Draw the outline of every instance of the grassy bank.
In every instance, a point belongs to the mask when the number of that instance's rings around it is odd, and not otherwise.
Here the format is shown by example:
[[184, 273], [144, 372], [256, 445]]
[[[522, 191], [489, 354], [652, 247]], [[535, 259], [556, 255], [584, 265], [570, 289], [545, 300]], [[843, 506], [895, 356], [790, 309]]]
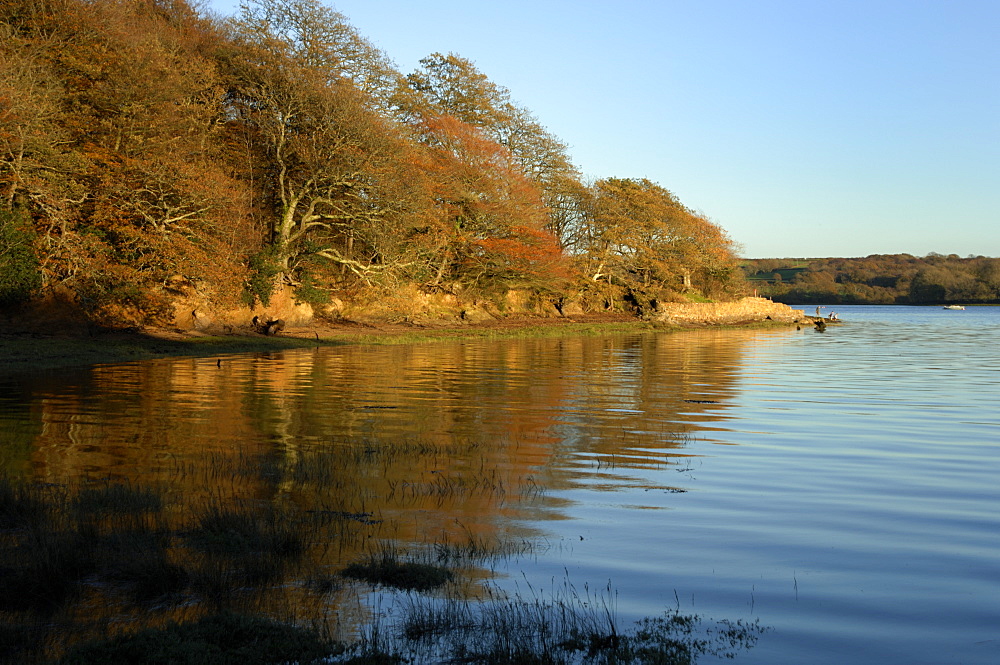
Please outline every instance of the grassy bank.
[[481, 324], [448, 327], [420, 328], [403, 324], [367, 325], [318, 325], [314, 327], [293, 329], [276, 336], [252, 335], [209, 335], [154, 329], [137, 332], [112, 332], [81, 336], [8, 335], [0, 337], [0, 375], [102, 364], [109, 364], [178, 356], [211, 356], [238, 353], [264, 352], [317, 346], [410, 344], [422, 342], [557, 336], [594, 335], [667, 328], [635, 319], [615, 315], [602, 320], [599, 316], [577, 321], [562, 319], [528, 319], [504, 320]]
[[322, 324], [313, 327], [290, 329], [276, 336], [252, 335], [213, 335], [157, 329], [134, 332], [107, 332], [84, 336], [52, 335], [0, 335], [0, 375], [147, 360], [166, 357], [193, 356], [201, 357], [241, 353], [265, 352], [320, 346], [363, 345], [399, 345], [442, 341], [485, 340], [598, 335], [652, 331], [665, 332], [707, 327], [718, 329], [753, 329], [786, 328], [790, 324], [773, 321], [755, 321], [737, 324], [692, 323], [684, 326], [673, 326], [621, 315], [597, 316], [578, 319], [539, 318], [499, 320], [480, 324], [430, 327], [423, 327], [394, 323], [378, 325]]
[[318, 342], [290, 337], [198, 336], [167, 338], [154, 334], [132, 333], [107, 333], [84, 337], [44, 336], [32, 337], [18, 336], [0, 337], [0, 374], [10, 374], [103, 364], [121, 363], [173, 356], [207, 356], [260, 351], [272, 351], [313, 346]]

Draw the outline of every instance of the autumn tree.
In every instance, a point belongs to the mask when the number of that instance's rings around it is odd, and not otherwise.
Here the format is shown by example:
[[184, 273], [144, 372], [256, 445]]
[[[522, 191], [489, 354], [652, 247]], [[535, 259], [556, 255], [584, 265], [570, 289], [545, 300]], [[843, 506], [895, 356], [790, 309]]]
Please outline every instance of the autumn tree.
[[358, 32], [344, 15], [317, 0], [249, 0], [241, 5], [241, 12], [235, 23], [241, 36], [258, 45], [278, 50], [284, 55], [289, 66], [323, 73], [331, 84], [343, 79], [351, 81], [384, 116], [388, 114], [402, 77], [386, 55]]
[[668, 190], [648, 180], [610, 178], [595, 182], [591, 207], [587, 215], [585, 250], [580, 257], [591, 282], [681, 293], [695, 288], [723, 296], [740, 282], [733, 244], [719, 227], [686, 207]]
[[358, 73], [349, 58], [350, 50], [326, 40], [343, 37], [347, 46], [355, 44], [352, 31], [345, 32], [341, 16], [310, 0], [290, 0], [286, 4], [268, 1], [244, 5], [243, 16], [232, 24], [237, 47], [224, 56], [229, 84], [227, 103], [233, 117], [232, 130], [244, 137], [258, 166], [265, 195], [270, 231], [269, 261], [286, 281], [296, 282], [305, 266], [328, 265], [369, 285], [394, 279], [411, 265], [404, 242], [413, 224], [420, 224], [427, 204], [421, 175], [404, 136], [392, 122], [379, 115], [370, 95], [363, 89], [366, 79]]
[[65, 127], [67, 119], [62, 109], [65, 88], [53, 65], [53, 45], [59, 45], [59, 40], [41, 36], [35, 15], [22, 6], [17, 14], [12, 5], [4, 5], [2, 18], [10, 23], [0, 22], [0, 205], [21, 219], [19, 237], [35, 237], [35, 224], [30, 223], [36, 219], [43, 261], [57, 249], [66, 228], [87, 196], [86, 183], [82, 180], [89, 163], [85, 156], [71, 149], [72, 135]]
[[566, 145], [545, 128], [528, 110], [511, 100], [510, 90], [493, 82], [470, 61], [455, 54], [434, 53], [422, 59], [419, 68], [407, 76], [395, 99], [397, 111], [402, 120], [418, 126], [427, 119], [443, 116], [450, 116], [479, 129], [487, 137], [510, 152], [518, 169], [537, 186], [548, 211], [546, 228], [557, 237], [565, 249], [573, 242], [576, 229], [574, 223], [579, 217], [583, 186], [577, 169], [571, 162]]
[[28, 301], [42, 286], [37, 254], [34, 245], [35, 236], [29, 223], [19, 214], [14, 211], [0, 207], [0, 306], [18, 304]]
[[[174, 274], [205, 282], [216, 294], [235, 304], [247, 234], [242, 229], [241, 189], [216, 151], [223, 110], [212, 59], [206, 55], [215, 33], [185, 2], [51, 0], [21, 5], [15, 13], [7, 2], [0, 9], [12, 39], [0, 41], [0, 68], [13, 75], [0, 80], [15, 83], [18, 93], [2, 111], [12, 119], [2, 137], [7, 201], [21, 206], [35, 223], [44, 274], [50, 282], [65, 284], [75, 292], [82, 307], [99, 319], [106, 308], [109, 316], [141, 322], [154, 310], [169, 314], [150, 294]], [[17, 46], [14, 57], [4, 48], [13, 43]]]
[[441, 286], [446, 277], [461, 284], [485, 288], [532, 286], [556, 287], [559, 279], [565, 277], [567, 265], [556, 238], [544, 228], [547, 213], [538, 188], [520, 169], [516, 159], [507, 149], [490, 139], [478, 128], [447, 115], [428, 118], [422, 124], [422, 137], [428, 148], [430, 174], [438, 218], [435, 234], [438, 239], [430, 286]]

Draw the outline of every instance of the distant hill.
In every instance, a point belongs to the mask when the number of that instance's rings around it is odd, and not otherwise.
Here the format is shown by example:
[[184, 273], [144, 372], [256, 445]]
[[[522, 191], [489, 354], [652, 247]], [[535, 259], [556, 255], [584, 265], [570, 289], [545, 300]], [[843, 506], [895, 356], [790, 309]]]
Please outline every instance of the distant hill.
[[956, 255], [931, 253], [921, 258], [907, 254], [873, 255], [861, 258], [801, 258], [745, 259], [741, 264], [750, 285], [759, 294], [780, 302], [792, 304], [905, 304], [1000, 303], [1000, 259], [981, 256], [963, 258]]

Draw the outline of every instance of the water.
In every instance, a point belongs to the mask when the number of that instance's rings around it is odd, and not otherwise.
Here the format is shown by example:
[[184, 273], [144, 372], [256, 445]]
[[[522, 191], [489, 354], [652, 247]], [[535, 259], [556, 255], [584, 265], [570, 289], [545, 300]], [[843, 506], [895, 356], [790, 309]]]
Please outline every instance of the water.
[[[172, 359], [4, 380], [0, 386], [0, 458], [6, 467], [51, 482], [108, 475], [169, 482], [186, 495], [221, 491], [176, 470], [235, 453], [282, 468], [312, 451], [357, 446], [380, 450], [415, 443], [441, 451], [428, 457], [387, 456], [344, 473], [362, 497], [353, 509], [374, 516], [378, 536], [419, 544], [464, 533], [532, 542], [532, 555], [515, 558], [491, 574], [499, 587], [545, 589], [566, 578], [575, 586], [614, 587], [620, 624], [675, 608], [717, 618], [756, 620], [771, 628], [740, 663], [1000, 663], [1000, 371], [997, 366], [1000, 308], [971, 308], [960, 313], [931, 308], [837, 307], [846, 324], [819, 333], [811, 329], [745, 330], [432, 344], [381, 348], [331, 348], [208, 359]], [[234, 492], [285, 500], [292, 491], [280, 477], [234, 489], [234, 479], [217, 481]], [[295, 495], [303, 505], [319, 499]]]

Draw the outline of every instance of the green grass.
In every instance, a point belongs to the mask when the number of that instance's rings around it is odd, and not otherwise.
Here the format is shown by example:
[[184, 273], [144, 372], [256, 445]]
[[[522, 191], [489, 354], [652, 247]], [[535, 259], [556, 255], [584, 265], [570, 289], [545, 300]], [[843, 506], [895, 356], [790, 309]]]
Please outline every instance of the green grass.
[[663, 326], [640, 320], [622, 322], [592, 323], [576, 323], [558, 319], [552, 319], [551, 323], [539, 325], [515, 326], [494, 326], [428, 329], [411, 332], [386, 334], [382, 333], [355, 333], [334, 337], [320, 338], [323, 343], [334, 345], [356, 344], [361, 345], [401, 345], [442, 341], [518, 339], [543, 338], [575, 336], [592, 336], [653, 330], [664, 330]]

